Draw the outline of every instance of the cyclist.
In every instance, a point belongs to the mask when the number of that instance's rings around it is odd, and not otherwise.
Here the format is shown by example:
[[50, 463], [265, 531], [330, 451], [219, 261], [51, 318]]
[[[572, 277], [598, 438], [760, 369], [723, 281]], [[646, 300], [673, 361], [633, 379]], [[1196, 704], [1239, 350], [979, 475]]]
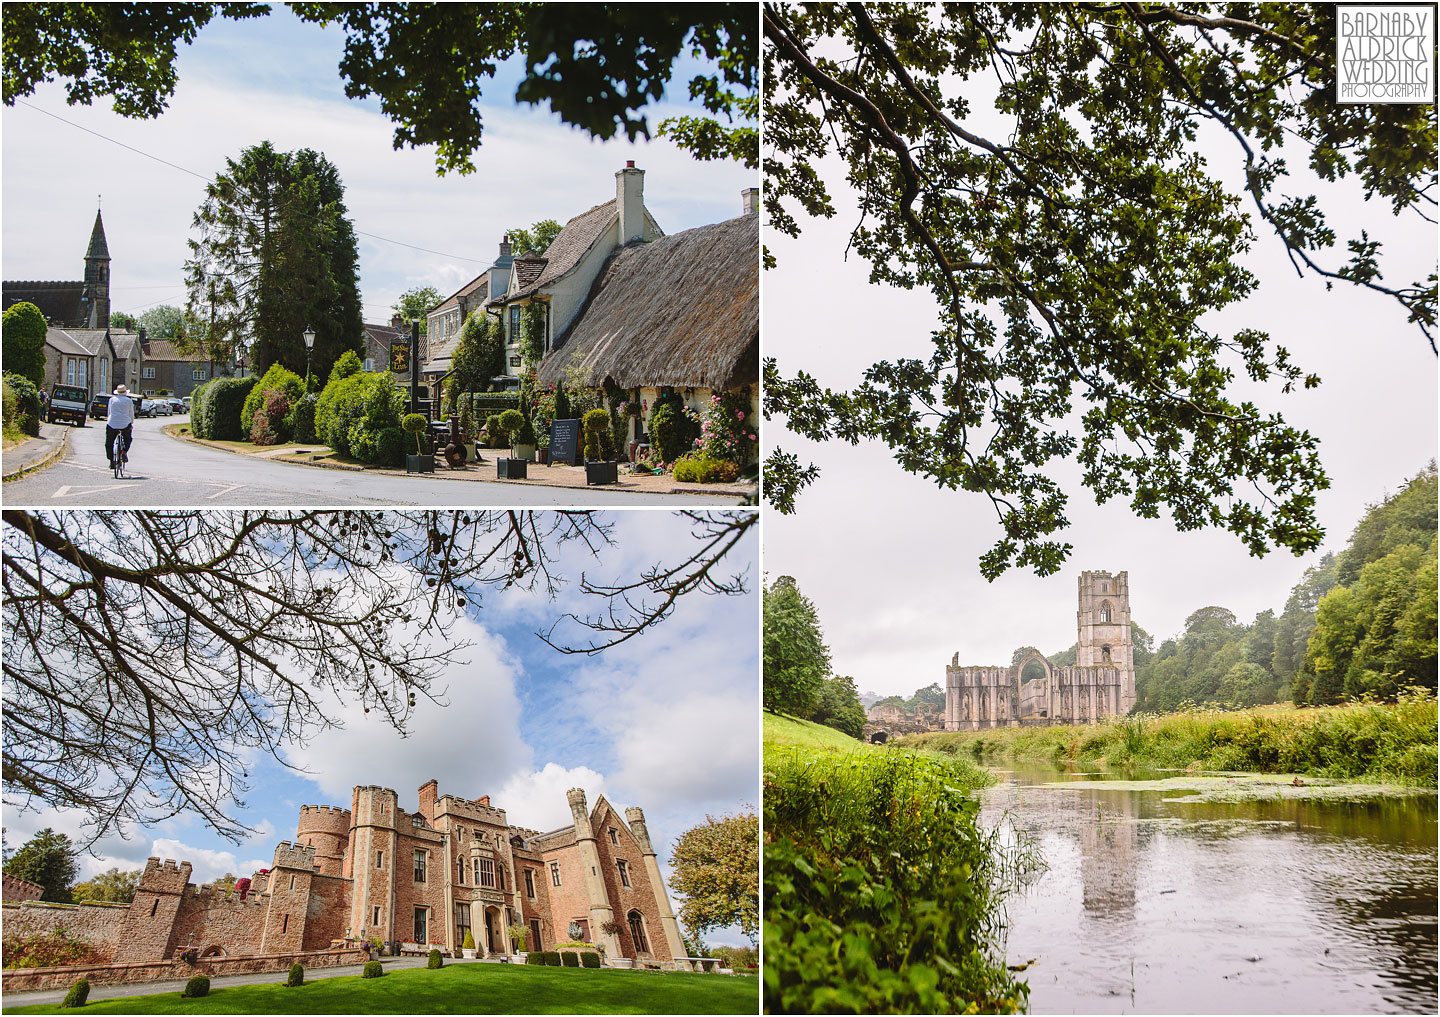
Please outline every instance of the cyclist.
[[132, 442], [132, 429], [134, 418], [134, 405], [124, 384], [115, 387], [114, 393], [107, 404], [106, 433], [105, 445], [108, 462], [113, 470], [115, 459], [115, 446], [117, 438], [123, 438], [122, 454], [127, 454]]

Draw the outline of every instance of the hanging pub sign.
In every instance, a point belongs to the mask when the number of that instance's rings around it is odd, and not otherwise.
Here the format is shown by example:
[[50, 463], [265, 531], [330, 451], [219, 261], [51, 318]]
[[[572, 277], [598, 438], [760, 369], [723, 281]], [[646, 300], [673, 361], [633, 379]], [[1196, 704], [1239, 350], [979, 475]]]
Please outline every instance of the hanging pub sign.
[[409, 352], [410, 344], [409, 339], [392, 341], [390, 345], [390, 370], [395, 373], [409, 373]]
[[579, 444], [580, 426], [580, 419], [553, 420], [550, 429], [549, 462], [553, 464], [564, 463], [571, 465], [581, 465]]

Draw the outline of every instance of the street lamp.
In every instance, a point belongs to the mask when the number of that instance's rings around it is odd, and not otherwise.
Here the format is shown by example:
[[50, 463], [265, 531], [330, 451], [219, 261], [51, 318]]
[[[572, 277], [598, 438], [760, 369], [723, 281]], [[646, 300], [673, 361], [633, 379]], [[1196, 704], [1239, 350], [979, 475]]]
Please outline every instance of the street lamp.
[[303, 338], [307, 356], [306, 390], [309, 391], [310, 383], [311, 358], [316, 336], [315, 330], [307, 325]]

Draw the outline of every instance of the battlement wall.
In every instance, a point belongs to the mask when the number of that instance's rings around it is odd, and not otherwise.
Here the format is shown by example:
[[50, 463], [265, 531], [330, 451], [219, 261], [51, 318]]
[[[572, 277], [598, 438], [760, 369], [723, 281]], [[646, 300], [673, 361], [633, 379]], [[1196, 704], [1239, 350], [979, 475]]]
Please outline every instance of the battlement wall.
[[177, 862], [172, 859], [165, 859], [162, 864], [161, 858], [153, 857], [148, 858], [138, 886], [138, 891], [181, 894], [190, 881], [192, 866], [190, 862]]

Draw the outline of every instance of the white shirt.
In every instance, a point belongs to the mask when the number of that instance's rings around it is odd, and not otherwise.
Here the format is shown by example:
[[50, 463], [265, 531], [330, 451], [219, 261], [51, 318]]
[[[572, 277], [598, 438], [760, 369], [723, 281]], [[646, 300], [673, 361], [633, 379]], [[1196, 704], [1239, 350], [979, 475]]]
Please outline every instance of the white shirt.
[[121, 429], [131, 426], [134, 420], [134, 403], [128, 394], [122, 395], [112, 395], [107, 405], [107, 426], [116, 429]]

